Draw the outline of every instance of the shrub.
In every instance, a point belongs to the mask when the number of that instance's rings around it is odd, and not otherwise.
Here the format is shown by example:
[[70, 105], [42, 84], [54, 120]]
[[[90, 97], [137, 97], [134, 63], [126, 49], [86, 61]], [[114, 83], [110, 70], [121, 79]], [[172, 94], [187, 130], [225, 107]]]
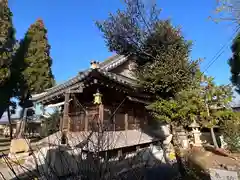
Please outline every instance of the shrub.
[[229, 150], [233, 152], [240, 152], [240, 117], [238, 113], [237, 115], [233, 120], [229, 120], [224, 122], [223, 131], [224, 139], [225, 141], [228, 145]]

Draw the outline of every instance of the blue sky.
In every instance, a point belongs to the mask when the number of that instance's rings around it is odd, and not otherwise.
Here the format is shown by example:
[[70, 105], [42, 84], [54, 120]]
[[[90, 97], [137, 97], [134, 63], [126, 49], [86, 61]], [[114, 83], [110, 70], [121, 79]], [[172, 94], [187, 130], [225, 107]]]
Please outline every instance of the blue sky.
[[[53, 65], [52, 69], [58, 84], [76, 75], [80, 71], [88, 67], [91, 60], [97, 60], [101, 61], [113, 54], [107, 48], [100, 32], [95, 25], [95, 20], [103, 20], [107, 18], [109, 12], [114, 12], [119, 8], [123, 8], [122, 0], [71, 0], [67, 1], [63, 0], [9, 0], [10, 7], [14, 15], [13, 22], [16, 29], [16, 33], [17, 39], [23, 38], [24, 34], [32, 23], [34, 23], [38, 18], [42, 18], [48, 31], [48, 37], [51, 48], [51, 56], [53, 60]], [[222, 46], [229, 42], [228, 46], [224, 50], [224, 52], [212, 66], [208, 69], [207, 74], [213, 76], [218, 84], [225, 84], [229, 83], [230, 73], [227, 61], [231, 55], [229, 40], [233, 33], [235, 25], [229, 22], [222, 22], [217, 24], [207, 18], [213, 14], [216, 4], [216, 0], [158, 0], [157, 3], [162, 10], [161, 16], [163, 19], [170, 18], [175, 26], [181, 26], [183, 34], [187, 40], [192, 40], [194, 44], [191, 55], [192, 59], [205, 58], [201, 66], [203, 71]], [[143, 0], [146, 2], [150, 2], [154, 0]]]
[[[16, 37], [21, 39], [31, 23], [34, 23], [37, 18], [42, 18], [48, 31], [48, 36], [51, 47], [51, 55], [53, 59], [53, 72], [58, 83], [62, 82], [73, 76], [79, 71], [89, 66], [89, 63], [92, 59], [101, 61], [113, 54], [105, 47], [105, 42], [93, 21], [107, 18], [109, 12], [114, 12], [119, 8], [123, 8], [122, 0], [73, 0], [69, 1], [59, 0], [43, 0], [39, 1], [27, 0], [9, 0], [10, 7], [14, 15], [13, 19], [14, 25], [17, 31]], [[161, 18], [171, 18], [174, 25], [181, 26], [184, 35], [187, 39], [192, 40], [194, 44], [191, 55], [193, 59], [201, 58], [205, 59], [201, 66], [204, 70], [207, 64], [224, 44], [229, 41], [229, 39], [232, 35], [235, 26], [231, 23], [223, 23], [217, 24], [207, 18], [214, 13], [215, 0], [201, 0], [197, 1], [187, 0], [160, 0], [156, 3], [162, 8]], [[227, 59], [232, 55], [228, 45], [225, 51], [221, 56], [208, 70], [207, 74], [216, 78], [216, 83], [223, 84], [229, 83], [229, 79], [230, 75], [227, 63]]]
[[[59, 0], [43, 0], [39, 1], [27, 0], [9, 0], [10, 7], [14, 15], [13, 19], [14, 25], [17, 31], [16, 35], [18, 39], [22, 38], [30, 25], [38, 18], [42, 18], [48, 31], [48, 37], [51, 48], [51, 56], [53, 59], [53, 65], [52, 69], [58, 84], [76, 75], [80, 71], [88, 67], [91, 60], [97, 60], [101, 61], [113, 54], [107, 48], [100, 32], [95, 25], [95, 20], [103, 20], [107, 18], [109, 12], [116, 12], [117, 8], [123, 9], [123, 0], [73, 0], [69, 1]], [[161, 16], [163, 19], [170, 18], [175, 26], [180, 26], [186, 39], [194, 41], [191, 56], [192, 59], [204, 58], [204, 60], [201, 65], [203, 71], [219, 50], [227, 43], [227, 47], [225, 48], [223, 53], [218, 59], [206, 72], [206, 74], [213, 76], [218, 84], [226, 84], [230, 83], [229, 79], [230, 75], [229, 69], [227, 61], [231, 55], [230, 45], [231, 45], [230, 39], [232, 36], [236, 25], [230, 22], [222, 22], [217, 24], [207, 17], [214, 15], [214, 9], [216, 6], [216, 0], [200, 0], [196, 1], [190, 0], [158, 0], [157, 3], [162, 10]], [[154, 0], [143, 0], [146, 2], [150, 2]]]

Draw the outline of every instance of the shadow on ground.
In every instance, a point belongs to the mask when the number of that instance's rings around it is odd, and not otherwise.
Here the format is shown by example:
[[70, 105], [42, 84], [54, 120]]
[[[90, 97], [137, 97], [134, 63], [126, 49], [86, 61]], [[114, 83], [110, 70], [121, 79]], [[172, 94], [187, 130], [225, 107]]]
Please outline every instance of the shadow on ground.
[[[110, 159], [105, 160], [104, 163], [100, 163], [99, 158], [95, 158], [92, 154], [87, 154], [86, 160], [82, 159], [82, 154], [74, 156], [66, 151], [61, 150], [57, 149], [50, 149], [47, 153], [45, 164], [39, 166], [35, 169], [31, 171], [27, 170], [27, 167], [22, 167], [24, 173], [20, 174], [11, 180], [23, 179], [24, 180], [37, 178], [54, 179], [76, 179], [87, 180], [107, 179], [126, 180], [155, 180], [160, 179], [164, 180], [169, 179], [175, 179], [179, 174], [175, 165], [170, 165], [164, 164], [158, 160], [154, 159], [154, 155], [150, 154], [150, 151], [144, 151], [139, 152], [136, 156], [128, 159], [119, 160], [115, 161], [110, 161]], [[153, 163], [154, 161], [154, 165], [150, 167], [145, 163], [143, 163], [146, 158]], [[141, 164], [140, 166], [133, 166], [137, 164]], [[122, 171], [122, 172], [118, 174], [116, 173]], [[123, 171], [124, 168], [127, 171]], [[55, 161], [55, 163], [52, 162]]]
[[[106, 179], [110, 180], [171, 180], [175, 179], [192, 180], [211, 180], [207, 172], [203, 171], [202, 167], [200, 166], [190, 159], [185, 159], [184, 163], [186, 171], [185, 177], [180, 177], [177, 164], [167, 164], [163, 163], [158, 159], [149, 151], [142, 151], [132, 158], [119, 160], [115, 161], [111, 161], [107, 158], [104, 162], [106, 163], [100, 163], [99, 158], [94, 157], [94, 155], [90, 153], [87, 154], [87, 158], [83, 160], [83, 154], [77, 155], [73, 155], [73, 153], [69, 153], [69, 149], [65, 149], [65, 150], [57, 148], [48, 150], [45, 160], [45, 164], [39, 166], [35, 169], [30, 171], [27, 167], [21, 167], [24, 173], [20, 174], [16, 177], [10, 180], [18, 180], [20, 179], [25, 180], [37, 178], [42, 179], [61, 179], [63, 180], [68, 179], [70, 180], [75, 179], [88, 180]], [[141, 166], [133, 166], [137, 164], [141, 164]], [[151, 166], [147, 166], [147, 164], [151, 164]], [[104, 155], [99, 154], [100, 157]], [[120, 170], [122, 172], [117, 174]], [[148, 163], [145, 163], [147, 159]], [[124, 168], [127, 171], [123, 171]], [[76, 153], [77, 149], [74, 150]]]

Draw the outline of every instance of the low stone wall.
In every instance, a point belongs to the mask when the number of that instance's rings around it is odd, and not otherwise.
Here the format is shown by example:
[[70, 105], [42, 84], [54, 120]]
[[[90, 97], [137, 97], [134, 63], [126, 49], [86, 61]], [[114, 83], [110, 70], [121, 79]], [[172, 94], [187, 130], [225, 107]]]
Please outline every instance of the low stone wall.
[[[76, 148], [72, 149], [64, 146], [56, 146], [54, 147], [46, 147], [42, 148], [37, 152], [36, 152], [26, 160], [24, 166], [33, 169], [38, 169], [40, 173], [45, 175], [48, 174], [50, 179], [57, 175], [58, 176], [64, 176], [70, 174], [80, 174], [82, 175], [97, 172], [98, 170], [96, 165], [97, 163], [91, 155], [83, 153], [80, 148]], [[110, 167], [113, 174], [133, 167], [143, 163], [152, 166], [157, 162], [160, 163], [165, 163], [165, 159], [163, 150], [159, 147], [153, 146], [154, 147], [144, 148], [139, 150], [139, 151], [126, 154], [125, 158], [116, 159], [108, 160], [106, 164], [104, 164], [104, 161], [100, 161], [102, 169], [107, 164], [106, 169]]]

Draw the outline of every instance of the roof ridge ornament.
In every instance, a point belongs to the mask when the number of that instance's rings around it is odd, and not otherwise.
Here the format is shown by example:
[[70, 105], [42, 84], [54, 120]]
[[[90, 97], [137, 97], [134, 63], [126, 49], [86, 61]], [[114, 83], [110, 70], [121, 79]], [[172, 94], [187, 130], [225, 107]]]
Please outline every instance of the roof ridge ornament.
[[90, 65], [91, 64], [90, 68], [92, 69], [96, 69], [99, 68], [99, 62], [92, 60], [94, 61], [91, 61]]

